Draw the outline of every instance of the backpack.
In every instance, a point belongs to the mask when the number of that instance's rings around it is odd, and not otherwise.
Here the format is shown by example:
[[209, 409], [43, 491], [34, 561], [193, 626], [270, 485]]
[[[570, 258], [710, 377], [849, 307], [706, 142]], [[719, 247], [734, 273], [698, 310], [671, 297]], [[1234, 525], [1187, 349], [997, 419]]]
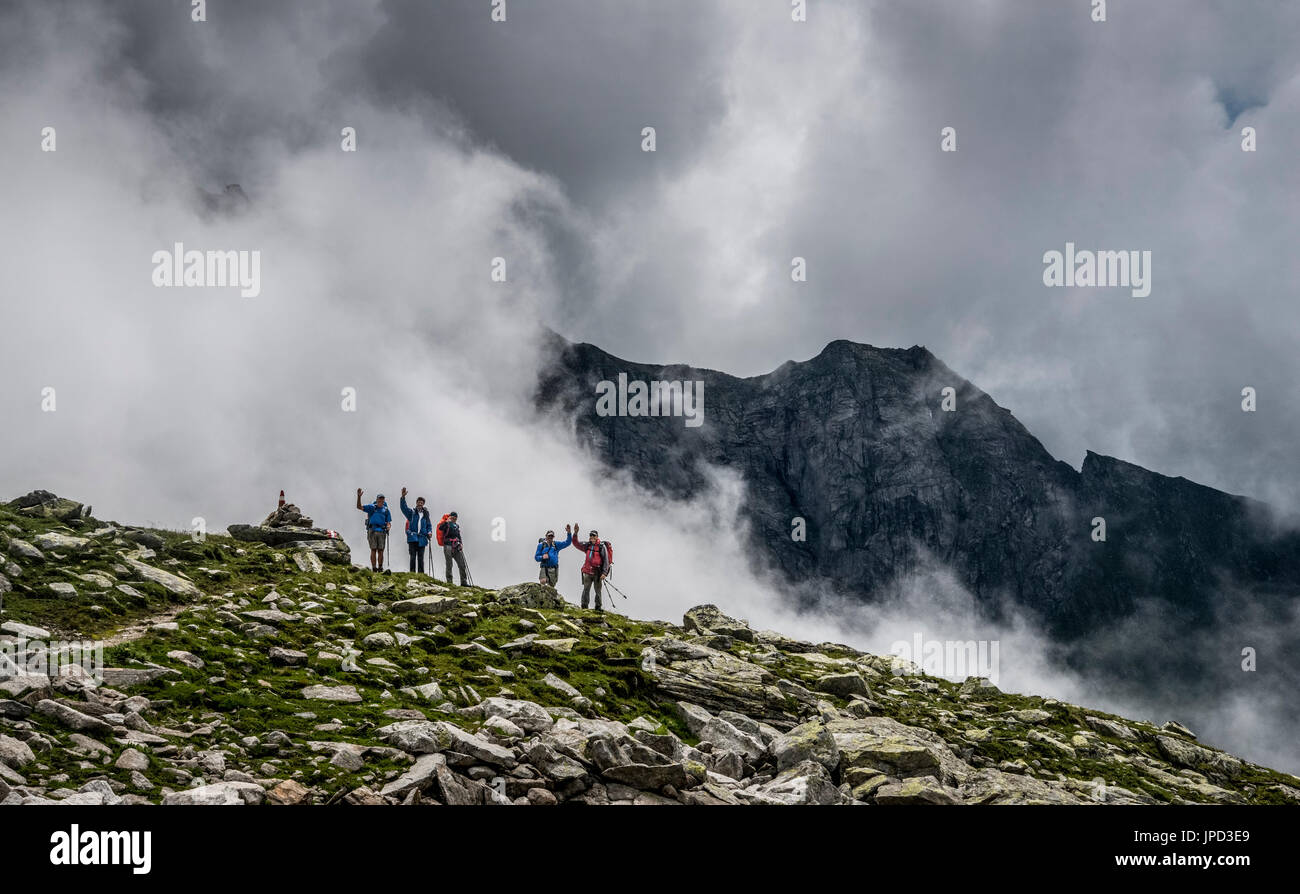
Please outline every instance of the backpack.
[[[613, 547], [610, 541], [597, 541], [595, 554], [596, 562], [592, 567], [598, 567], [601, 571], [605, 571], [612, 567], [613, 561]], [[603, 545], [605, 552], [605, 564], [599, 564], [601, 559], [600, 552]], [[591, 558], [591, 550], [589, 544], [586, 551], [588, 558]]]
[[436, 541], [439, 546], [443, 546], [445, 538], [446, 526], [449, 520], [450, 514], [448, 513], [443, 515], [436, 530]]

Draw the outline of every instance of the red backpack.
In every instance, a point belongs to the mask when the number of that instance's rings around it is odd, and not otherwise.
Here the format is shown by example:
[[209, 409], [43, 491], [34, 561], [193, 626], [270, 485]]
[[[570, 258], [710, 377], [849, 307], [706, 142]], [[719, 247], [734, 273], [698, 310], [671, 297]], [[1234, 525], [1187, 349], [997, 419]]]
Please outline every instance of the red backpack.
[[436, 529], [436, 543], [441, 546], [444, 545], [445, 531], [446, 530], [445, 525], [449, 520], [450, 514], [448, 513], [443, 515]]
[[[589, 573], [608, 570], [601, 563], [600, 549], [603, 544], [605, 548], [605, 555], [608, 566], [612, 567], [613, 561], [613, 549], [611, 541], [598, 541], [594, 546], [588, 543], [586, 547], [586, 560], [584, 564], [584, 572]], [[589, 567], [593, 572], [585, 572]]]

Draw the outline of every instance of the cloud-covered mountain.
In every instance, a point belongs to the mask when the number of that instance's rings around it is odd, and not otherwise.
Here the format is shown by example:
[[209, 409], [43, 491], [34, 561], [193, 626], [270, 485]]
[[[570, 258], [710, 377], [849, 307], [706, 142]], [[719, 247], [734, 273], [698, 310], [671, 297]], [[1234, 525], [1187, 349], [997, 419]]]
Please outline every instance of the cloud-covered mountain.
[[[991, 619], [1026, 618], [1047, 635], [1055, 661], [1115, 694], [1160, 700], [1187, 710], [1240, 698], [1259, 708], [1295, 689], [1295, 609], [1300, 591], [1300, 534], [1276, 525], [1266, 505], [1089, 451], [1079, 470], [1053, 457], [1014, 416], [924, 348], [888, 349], [836, 340], [807, 362], [788, 362], [767, 375], [739, 378], [711, 370], [628, 362], [588, 344], [571, 344], [557, 337], [537, 395], [544, 412], [570, 414], [578, 437], [604, 463], [657, 494], [688, 501], [708, 487], [708, 469], [725, 466], [746, 485], [740, 512], [755, 563], [773, 568], [804, 607], [889, 602], [935, 567], [949, 573], [974, 602], [975, 616]], [[629, 381], [703, 381], [702, 425], [686, 426], [683, 418], [597, 414], [597, 382], [617, 382], [621, 373]], [[1244, 659], [1267, 654], [1267, 673], [1243, 672]]]

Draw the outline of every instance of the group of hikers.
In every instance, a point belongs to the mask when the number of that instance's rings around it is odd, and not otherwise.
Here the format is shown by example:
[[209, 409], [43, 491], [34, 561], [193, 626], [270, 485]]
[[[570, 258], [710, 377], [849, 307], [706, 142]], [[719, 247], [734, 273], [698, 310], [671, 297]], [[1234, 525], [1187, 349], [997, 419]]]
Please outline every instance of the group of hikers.
[[[424, 552], [433, 541], [442, 547], [445, 560], [445, 578], [448, 585], [453, 582], [453, 563], [457, 566], [461, 586], [472, 585], [472, 577], [469, 573], [457, 511], [447, 512], [435, 526], [423, 497], [417, 497], [413, 508], [407, 504], [407, 488], [402, 487], [399, 507], [406, 520], [405, 528], [411, 573], [425, 573]], [[559, 551], [576, 544], [585, 550], [581, 572], [582, 580], [581, 607], [587, 609], [593, 589], [595, 611], [603, 612], [602, 591], [612, 569], [613, 551], [611, 542], [601, 540], [598, 531], [590, 530], [585, 544], [579, 540], [580, 525], [565, 525], [566, 539], [556, 543], [554, 530], [549, 530], [539, 539], [533, 560], [539, 564], [539, 582], [554, 589], [558, 586]], [[384, 557], [393, 517], [383, 494], [378, 494], [373, 503], [362, 504], [363, 489], [357, 488], [356, 508], [366, 514], [366, 528], [372, 572], [381, 573], [384, 567]]]

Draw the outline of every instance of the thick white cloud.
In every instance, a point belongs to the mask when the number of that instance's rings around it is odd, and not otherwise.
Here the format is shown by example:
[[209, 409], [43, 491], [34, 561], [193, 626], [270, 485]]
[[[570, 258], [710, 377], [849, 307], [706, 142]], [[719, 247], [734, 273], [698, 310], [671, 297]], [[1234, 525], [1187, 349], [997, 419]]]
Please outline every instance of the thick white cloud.
[[[541, 324], [636, 360], [685, 362], [749, 375], [816, 354], [833, 337], [898, 347], [920, 342], [1012, 410], [1056, 455], [1077, 465], [1086, 448], [1292, 507], [1299, 504], [1295, 281], [1300, 93], [1295, 11], [1267, 4], [1112, 7], [1110, 23], [1093, 26], [1081, 4], [811, 2], [808, 23], [792, 24], [780, 3], [760, 15], [750, 1], [630, 4], [588, 15], [580, 2], [514, 14], [505, 33], [480, 25], [483, 3], [451, 4], [435, 22], [423, 3], [255, 4], [231, 0], [197, 26], [174, 4], [23, 4], [0, 16], [0, 146], [7, 174], [0, 240], [8, 249], [3, 294], [0, 491], [11, 495], [39, 486], [95, 503], [97, 515], [184, 528], [199, 515], [213, 528], [262, 516], [279, 490], [361, 547], [353, 488], [395, 495], [402, 484], [463, 516], [476, 578], [493, 585], [530, 577], [536, 534], [577, 519], [620, 545], [617, 579], [638, 616], [672, 618], [706, 600], [785, 632], [883, 649], [915, 632], [968, 640], [978, 628], [940, 575], [918, 579], [904, 605], [792, 617], [790, 594], [753, 569], [734, 520], [741, 493], [726, 479], [692, 505], [663, 505], [596, 469], [557, 419], [538, 425], [528, 404]], [[1043, 289], [1041, 255], [1071, 240], [1090, 247], [1151, 249], [1156, 269], [1152, 295]], [[173, 244], [262, 251], [261, 297], [151, 286], [151, 254]], [[1097, 701], [1087, 687], [1054, 671], [1033, 634], [1017, 627], [978, 633], [1006, 638], [1003, 673], [1014, 687]], [[254, 200], [248, 213], [232, 218], [199, 214], [194, 192], [237, 180]], [[1267, 729], [1255, 728], [1232, 743], [1271, 756], [1288, 752]], [[1241, 704], [1219, 712], [1210, 699], [1207, 729], [1230, 738]], [[640, 124], [658, 126], [659, 154], [639, 152]], [[1242, 414], [1239, 393], [1248, 384], [1260, 390], [1260, 412]], [[939, 153], [939, 128], [957, 127], [959, 152]], [[360, 152], [339, 152], [341, 126], [358, 128]], [[1243, 125], [1259, 129], [1259, 153], [1239, 151]], [[790, 258], [808, 258], [809, 282], [789, 282]], [[58, 127], [58, 153], [38, 151], [44, 125]], [[572, 597], [577, 555], [567, 554], [560, 585]], [[58, 388], [58, 412], [39, 412], [43, 386]], [[508, 258], [508, 283], [487, 277], [494, 256]], [[340, 411], [342, 387], [358, 389], [358, 412]], [[488, 539], [496, 517], [506, 519], [506, 543]]]

